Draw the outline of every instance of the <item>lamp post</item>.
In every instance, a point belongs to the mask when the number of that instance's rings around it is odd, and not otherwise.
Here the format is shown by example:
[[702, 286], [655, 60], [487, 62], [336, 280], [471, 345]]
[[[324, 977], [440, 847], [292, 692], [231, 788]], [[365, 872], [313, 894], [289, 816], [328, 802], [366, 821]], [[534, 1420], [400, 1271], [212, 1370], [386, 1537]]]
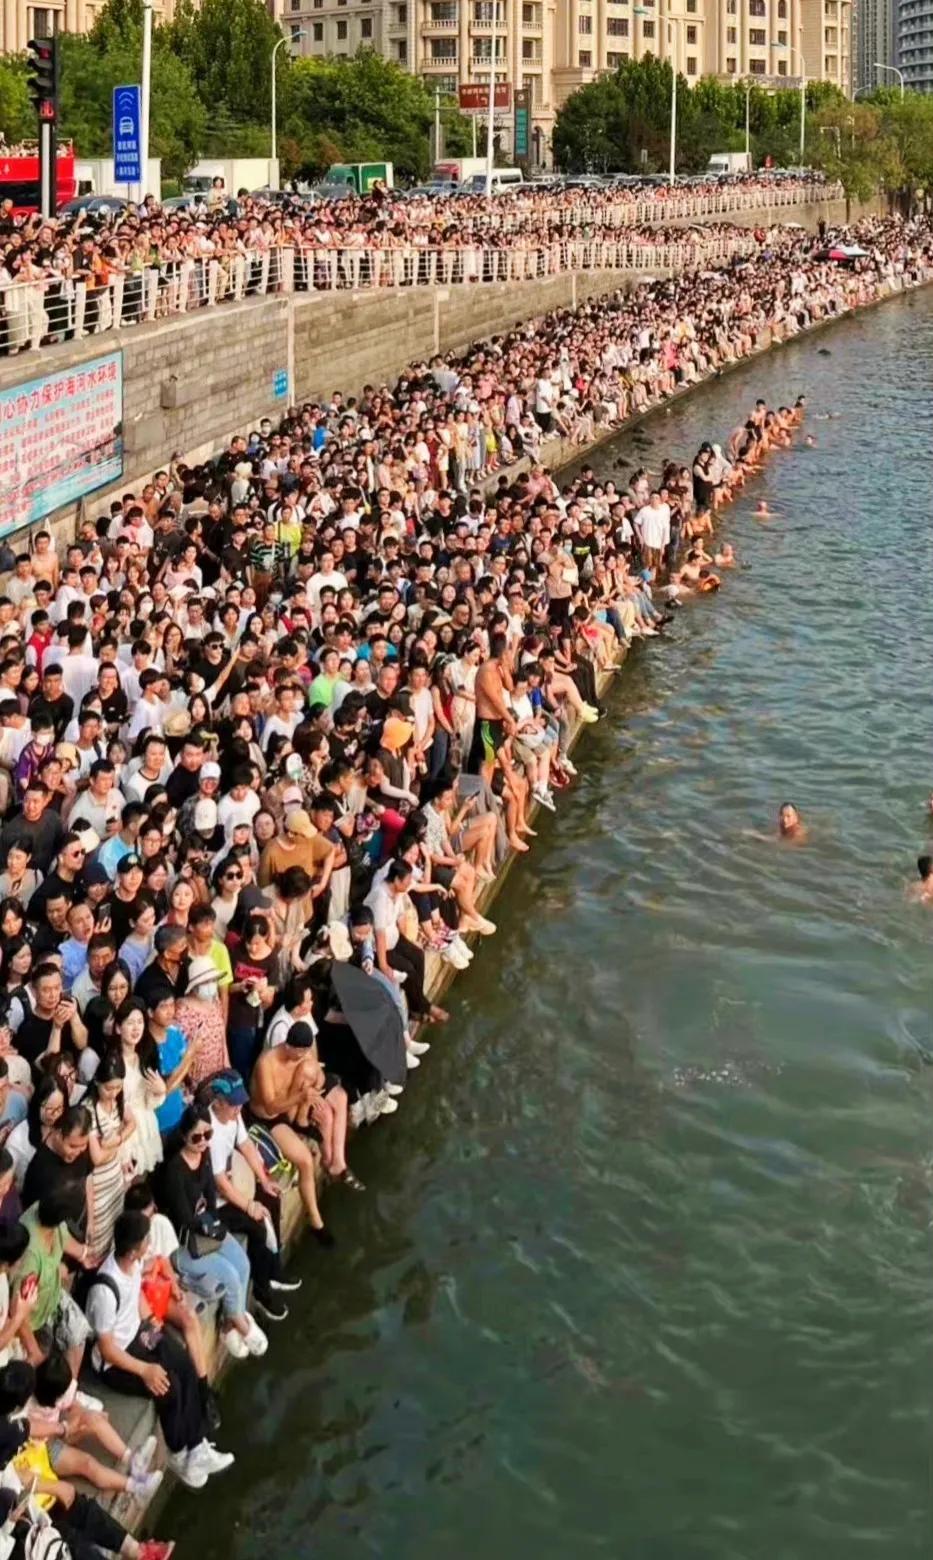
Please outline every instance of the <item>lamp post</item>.
[[152, 0], [143, 0], [143, 28], [140, 103], [140, 177], [138, 197], [140, 205], [145, 198], [148, 173], [150, 126], [151, 70], [153, 11]]
[[[278, 51], [284, 44], [297, 42], [298, 39], [307, 36], [305, 30], [299, 29], [289, 36], [284, 35], [276, 41], [272, 51], [271, 60], [271, 126], [270, 149], [270, 163], [276, 163], [275, 175], [278, 181], [277, 154], [277, 107], [276, 84], [276, 58]], [[272, 170], [270, 166], [270, 175]]]
[[746, 171], [750, 170], [751, 163], [750, 144], [750, 95], [752, 88], [752, 83], [748, 81], [745, 84], [745, 151], [748, 167]]
[[497, 16], [498, 0], [491, 0], [490, 73], [489, 88], [485, 180], [485, 193], [487, 198], [491, 198], [494, 157], [494, 129], [496, 70]]
[[897, 76], [899, 84], [900, 96], [902, 101], [905, 93], [904, 73], [898, 68], [881, 62], [873, 62], [874, 69], [891, 73]]
[[807, 69], [805, 60], [801, 51], [793, 46], [782, 44], [772, 44], [772, 49], [787, 49], [791, 55], [796, 54], [800, 62], [801, 77], [800, 86], [801, 99], [800, 110], [800, 132], [799, 149], [801, 166], [803, 165], [805, 153], [805, 128]]
[[[670, 132], [669, 181], [672, 187], [676, 181], [677, 96], [678, 92], [677, 49], [677, 33], [675, 29], [683, 18], [679, 16], [670, 15], [667, 18], [668, 34], [671, 45], [672, 82]], [[653, 17], [654, 13], [644, 6], [633, 7], [633, 15]]]

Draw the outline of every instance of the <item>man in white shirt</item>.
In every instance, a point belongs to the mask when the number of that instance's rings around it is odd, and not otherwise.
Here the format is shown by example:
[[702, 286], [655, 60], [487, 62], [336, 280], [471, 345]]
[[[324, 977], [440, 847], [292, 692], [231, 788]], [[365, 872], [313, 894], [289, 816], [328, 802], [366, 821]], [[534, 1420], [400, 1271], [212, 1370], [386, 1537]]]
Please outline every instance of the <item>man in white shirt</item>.
[[150, 666], [141, 674], [139, 700], [124, 730], [125, 738], [131, 745], [142, 730], [147, 728], [160, 732], [170, 709], [168, 702], [161, 699], [160, 691], [165, 685], [164, 674]]
[[73, 624], [67, 630], [68, 651], [61, 659], [63, 687], [77, 710], [86, 694], [96, 687], [99, 665], [97, 657], [85, 653], [87, 630], [83, 624]]
[[316, 615], [320, 613], [320, 591], [326, 587], [331, 587], [338, 591], [346, 588], [348, 583], [345, 575], [336, 568], [333, 553], [327, 551], [322, 555], [318, 569], [309, 579], [306, 586], [306, 591]]
[[645, 558], [646, 566], [656, 571], [660, 566], [665, 551], [670, 541], [671, 515], [669, 505], [662, 501], [660, 493], [655, 489], [650, 495], [649, 502], [640, 509], [635, 517], [635, 527]]

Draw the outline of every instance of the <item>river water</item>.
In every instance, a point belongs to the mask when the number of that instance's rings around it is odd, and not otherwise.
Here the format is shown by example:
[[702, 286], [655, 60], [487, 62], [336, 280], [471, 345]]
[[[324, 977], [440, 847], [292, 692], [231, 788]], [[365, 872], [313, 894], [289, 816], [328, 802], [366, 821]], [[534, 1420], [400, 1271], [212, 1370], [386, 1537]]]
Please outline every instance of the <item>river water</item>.
[[[626, 1560], [907, 1560], [930, 1555], [932, 1039], [930, 1000], [932, 912], [904, 903], [904, 884], [926, 842], [933, 682], [933, 296], [889, 304], [731, 375], [600, 452], [600, 470], [692, 454], [702, 437], [726, 435], [758, 393], [776, 404], [806, 390], [817, 447], [783, 452], [723, 524], [743, 563], [720, 594], [681, 611], [669, 641], [638, 646], [610, 694], [612, 719], [583, 736], [580, 781], [507, 884], [494, 912], [501, 931], [454, 989], [453, 1017], [394, 1119], [353, 1145], [368, 1195], [334, 1194], [330, 1209], [339, 1249], [296, 1258], [306, 1284], [264, 1361], [239, 1367], [225, 1388], [222, 1444], [238, 1452], [238, 1468], [200, 1496], [176, 1495], [159, 1526], [180, 1539], [179, 1560], [293, 1560], [622, 1557]], [[813, 831], [805, 848], [779, 847], [771, 832], [783, 799], [798, 803]], [[750, 517], [760, 494], [781, 512], [768, 524]]]

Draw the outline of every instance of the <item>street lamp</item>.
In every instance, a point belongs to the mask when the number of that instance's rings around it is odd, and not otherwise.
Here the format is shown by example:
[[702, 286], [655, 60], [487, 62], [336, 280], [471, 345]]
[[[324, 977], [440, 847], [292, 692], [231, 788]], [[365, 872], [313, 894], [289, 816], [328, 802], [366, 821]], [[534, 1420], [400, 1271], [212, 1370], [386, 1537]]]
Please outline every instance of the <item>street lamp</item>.
[[[685, 17], [671, 15], [666, 18], [668, 27], [668, 34], [671, 45], [672, 83], [670, 131], [670, 152], [669, 182], [672, 187], [676, 181], [677, 93], [678, 95], [677, 45], [678, 33], [674, 30]], [[636, 16], [646, 16], [653, 17], [653, 12], [644, 6], [635, 6], [632, 13]]]
[[873, 62], [875, 69], [892, 73], [896, 75], [899, 81], [900, 95], [902, 101], [904, 97], [905, 91], [904, 75], [902, 71], [896, 67], [880, 62]]
[[801, 74], [800, 91], [801, 95], [800, 114], [800, 162], [803, 167], [805, 152], [805, 128], [807, 69], [805, 60], [801, 51], [793, 46], [775, 43], [771, 45], [772, 49], [787, 49], [791, 55], [797, 54], [800, 62]]
[[753, 85], [750, 81], [746, 81], [744, 86], [745, 96], [745, 153], [747, 161], [747, 171], [750, 171], [751, 164], [750, 143], [750, 95]]
[[[289, 36], [284, 35], [278, 39], [273, 48], [271, 58], [271, 151], [270, 162], [277, 164], [277, 137], [276, 58], [278, 51], [284, 44], [297, 42], [301, 38], [307, 36], [306, 30], [298, 29]], [[278, 178], [278, 171], [276, 167], [276, 178]]]

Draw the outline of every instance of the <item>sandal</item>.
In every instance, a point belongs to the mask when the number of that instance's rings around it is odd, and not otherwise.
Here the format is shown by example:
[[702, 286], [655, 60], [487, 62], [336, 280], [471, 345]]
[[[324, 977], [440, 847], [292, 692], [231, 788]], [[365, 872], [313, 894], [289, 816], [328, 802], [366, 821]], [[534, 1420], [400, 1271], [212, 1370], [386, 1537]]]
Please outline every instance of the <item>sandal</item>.
[[366, 1189], [365, 1185], [354, 1173], [351, 1169], [347, 1168], [342, 1175], [337, 1178], [340, 1183], [357, 1192], [364, 1192]]

